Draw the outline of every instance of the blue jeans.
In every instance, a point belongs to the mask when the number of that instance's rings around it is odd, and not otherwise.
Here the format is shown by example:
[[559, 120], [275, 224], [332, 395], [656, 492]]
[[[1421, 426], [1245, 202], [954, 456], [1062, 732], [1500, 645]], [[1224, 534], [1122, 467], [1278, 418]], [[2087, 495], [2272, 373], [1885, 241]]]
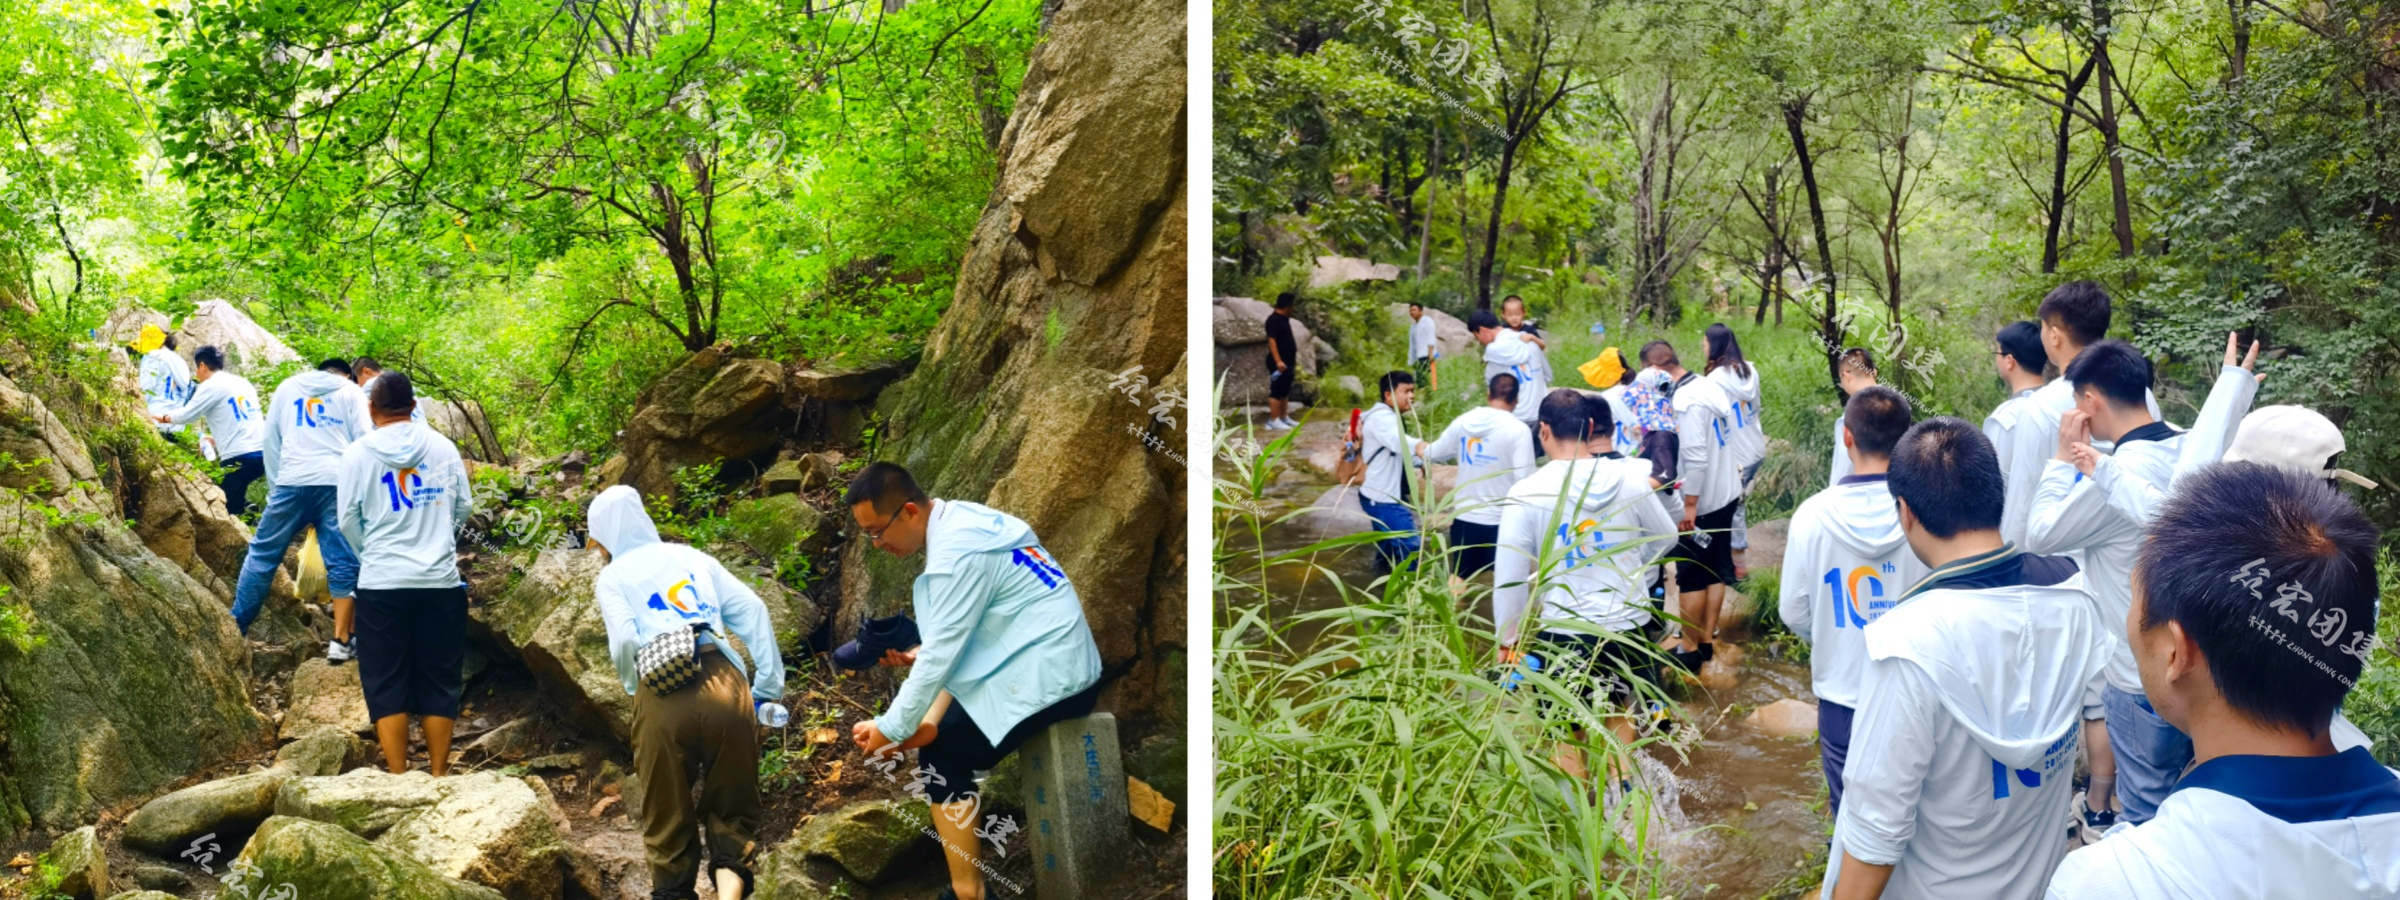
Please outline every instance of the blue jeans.
[[1852, 708], [1820, 699], [1817, 705], [1821, 764], [1827, 783], [1830, 805], [1829, 819], [1837, 819], [1844, 787], [1844, 773], [1855, 712]]
[[1413, 572], [1415, 564], [1412, 558], [1419, 548], [1420, 540], [1412, 511], [1404, 504], [1379, 502], [1368, 499], [1362, 494], [1359, 499], [1362, 509], [1377, 525], [1379, 531], [1404, 532], [1401, 536], [1382, 539], [1375, 543], [1379, 555], [1387, 564], [1397, 567], [1402, 560], [1409, 560], [1408, 569]]
[[340, 531], [334, 485], [275, 485], [270, 491], [239, 575], [232, 613], [243, 634], [258, 615], [288, 548], [304, 526], [315, 525], [332, 597], [345, 598], [354, 596], [360, 563]]
[[2151, 819], [2176, 784], [2194, 755], [2190, 737], [2159, 717], [2144, 697], [2105, 685], [2102, 692], [2108, 735], [2117, 770], [2115, 791], [2122, 820], [2137, 826]]

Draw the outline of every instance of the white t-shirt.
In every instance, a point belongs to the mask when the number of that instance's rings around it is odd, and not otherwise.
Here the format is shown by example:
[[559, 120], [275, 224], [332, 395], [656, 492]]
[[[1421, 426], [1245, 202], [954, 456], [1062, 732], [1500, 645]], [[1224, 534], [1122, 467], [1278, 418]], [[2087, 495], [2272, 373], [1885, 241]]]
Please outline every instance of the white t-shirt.
[[1466, 412], [1453, 421], [1427, 449], [1427, 462], [1458, 464], [1455, 499], [1458, 520], [1480, 525], [1499, 525], [1502, 503], [1515, 483], [1535, 472], [1532, 433], [1510, 413], [1485, 405]]
[[1833, 430], [1833, 444], [1828, 484], [1838, 484], [1840, 480], [1853, 474], [1852, 465], [1842, 439], [1845, 432], [1845, 426], [1841, 413], [1837, 410]]
[[209, 433], [216, 442], [220, 459], [227, 459], [263, 450], [266, 426], [254, 386], [242, 378], [227, 372], [218, 372], [205, 381], [199, 382], [187, 401], [163, 412], [175, 425], [205, 419]]
[[1410, 361], [1412, 364], [1432, 357], [1436, 340], [1436, 326], [1431, 314], [1422, 316], [1412, 323], [1409, 334]]
[[[2000, 530], [2004, 541], [2022, 544], [2036, 486], [2040, 480], [2044, 462], [2055, 455], [2056, 415], [2048, 412], [2035, 398], [2038, 389], [2028, 389], [2017, 393], [1994, 410], [1983, 422], [1983, 432], [1993, 445], [2004, 477], [2004, 510]], [[2051, 439], [2047, 447], [2037, 443], [2045, 432], [2033, 423], [2045, 415], [2049, 415]]]
[[1385, 503], [1401, 503], [1407, 466], [1417, 462], [1416, 439], [1405, 433], [1399, 413], [1386, 403], [1378, 403], [1361, 418], [1361, 456], [1366, 465], [1360, 492], [1365, 499]]

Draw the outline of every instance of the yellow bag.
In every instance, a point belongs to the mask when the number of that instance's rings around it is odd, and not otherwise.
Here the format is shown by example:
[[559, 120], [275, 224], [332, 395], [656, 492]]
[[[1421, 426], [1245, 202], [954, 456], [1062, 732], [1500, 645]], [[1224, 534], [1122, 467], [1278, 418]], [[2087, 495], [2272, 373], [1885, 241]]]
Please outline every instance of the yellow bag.
[[317, 538], [315, 529], [310, 527], [300, 551], [300, 568], [297, 588], [299, 598], [305, 602], [328, 602], [330, 598], [328, 577]]

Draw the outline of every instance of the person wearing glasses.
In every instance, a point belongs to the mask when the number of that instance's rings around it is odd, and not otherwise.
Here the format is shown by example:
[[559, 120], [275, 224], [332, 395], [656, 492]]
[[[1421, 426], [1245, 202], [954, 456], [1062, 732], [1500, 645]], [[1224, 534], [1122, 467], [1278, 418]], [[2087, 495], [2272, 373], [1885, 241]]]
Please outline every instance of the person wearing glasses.
[[886, 663], [911, 666], [906, 679], [884, 715], [852, 725], [852, 738], [871, 757], [917, 749], [920, 772], [952, 880], [944, 899], [979, 900], [985, 896], [979, 861], [974, 771], [990, 769], [1042, 728], [1092, 713], [1100, 692], [1101, 661], [1078, 595], [1071, 581], [1025, 521], [969, 501], [929, 498], [903, 466], [879, 461], [866, 467], [850, 485], [844, 498], [861, 536], [895, 557], [925, 554], [925, 570], [912, 585], [912, 604], [923, 642], [915, 648], [887, 653]]

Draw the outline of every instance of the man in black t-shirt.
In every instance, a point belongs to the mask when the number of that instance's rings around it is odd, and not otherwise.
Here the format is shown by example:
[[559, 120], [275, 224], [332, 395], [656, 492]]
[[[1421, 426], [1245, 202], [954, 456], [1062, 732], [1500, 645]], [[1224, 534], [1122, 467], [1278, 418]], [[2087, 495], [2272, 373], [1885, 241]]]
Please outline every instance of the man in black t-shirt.
[[1297, 427], [1297, 423], [1288, 418], [1287, 409], [1289, 395], [1297, 373], [1297, 345], [1291, 315], [1297, 298], [1293, 292], [1286, 291], [1278, 294], [1273, 311], [1263, 324], [1268, 338], [1269, 398], [1270, 419], [1266, 424], [1269, 429], [1291, 429]]

